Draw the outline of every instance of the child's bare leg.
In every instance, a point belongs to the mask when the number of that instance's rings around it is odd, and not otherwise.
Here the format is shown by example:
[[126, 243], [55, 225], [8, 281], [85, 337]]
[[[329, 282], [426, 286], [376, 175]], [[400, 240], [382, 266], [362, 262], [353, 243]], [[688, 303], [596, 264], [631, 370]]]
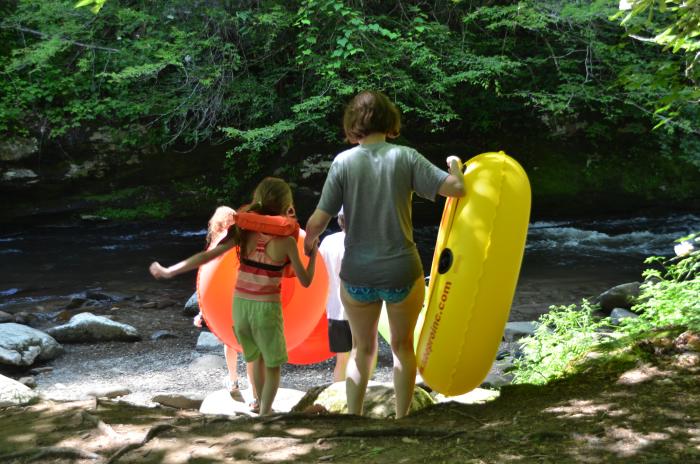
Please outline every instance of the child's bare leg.
[[253, 375], [253, 384], [252, 384], [254, 396], [256, 401], [259, 399], [255, 392], [262, 392], [263, 390], [264, 383], [266, 379], [265, 372], [265, 367], [262, 356], [259, 356], [256, 360], [250, 363]]
[[[258, 389], [255, 382], [255, 362], [246, 363], [246, 371], [249, 384], [253, 394], [254, 399], [259, 401]], [[261, 370], [262, 383], [264, 381], [264, 370]]]
[[353, 299], [347, 292], [343, 285], [341, 285], [341, 300], [346, 311], [355, 343], [349, 359], [346, 371], [346, 392], [348, 407], [348, 413], [361, 415], [368, 381], [375, 364], [374, 360], [377, 352], [377, 327], [382, 306], [381, 302], [363, 303]]
[[423, 304], [425, 289], [422, 277], [415, 282], [409, 294], [403, 301], [393, 304], [387, 304], [387, 309], [390, 327], [394, 367], [393, 372], [396, 401], [396, 419], [404, 417], [408, 412], [412, 399], [415, 385], [416, 369], [416, 362], [413, 341], [414, 328]]
[[344, 381], [346, 377], [346, 370], [350, 356], [350, 352], [340, 352], [336, 354], [336, 361], [334, 370], [333, 377], [334, 382]]
[[278, 390], [280, 382], [281, 370], [279, 366], [275, 367], [266, 367], [264, 375], [265, 377], [263, 386], [261, 390], [260, 407], [260, 415], [266, 415], [271, 413], [272, 409], [272, 404]]
[[237, 364], [238, 356], [237, 351], [233, 348], [225, 344], [224, 351], [226, 363], [228, 370], [228, 374], [231, 384], [232, 389], [236, 388], [238, 380], [237, 368]]

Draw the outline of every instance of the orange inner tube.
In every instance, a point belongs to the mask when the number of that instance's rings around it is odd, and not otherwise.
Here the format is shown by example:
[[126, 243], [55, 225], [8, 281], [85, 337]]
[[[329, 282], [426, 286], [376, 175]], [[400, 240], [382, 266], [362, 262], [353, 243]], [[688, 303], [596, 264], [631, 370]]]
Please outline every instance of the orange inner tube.
[[[197, 278], [197, 290], [199, 305], [206, 323], [210, 330], [224, 343], [240, 352], [241, 348], [235, 337], [233, 329], [232, 307], [234, 290], [239, 266], [239, 260], [235, 248], [221, 256], [200, 267]], [[321, 324], [320, 320], [325, 318], [325, 308], [328, 290], [328, 276], [322, 257], [317, 253], [314, 279], [309, 287], [303, 287], [296, 278], [283, 277], [281, 294], [285, 336], [288, 353], [306, 341], [313, 332], [315, 336], [310, 342], [320, 338], [316, 332]], [[303, 253], [303, 240], [305, 233], [300, 229], [297, 244], [303, 265], [306, 266], [309, 258]], [[320, 356], [319, 352], [324, 348], [321, 343], [316, 343], [318, 349], [300, 356], [304, 359], [316, 358]], [[326, 343], [327, 348], [327, 324], [324, 324]]]

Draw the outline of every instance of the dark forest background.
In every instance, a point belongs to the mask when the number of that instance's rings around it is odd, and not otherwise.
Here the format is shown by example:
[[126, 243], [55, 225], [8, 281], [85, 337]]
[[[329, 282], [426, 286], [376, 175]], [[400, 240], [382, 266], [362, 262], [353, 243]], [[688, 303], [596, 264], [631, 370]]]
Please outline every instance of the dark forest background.
[[[102, 208], [101, 215], [168, 217], [223, 202], [240, 203], [261, 176], [273, 173], [316, 190], [324, 177], [304, 175], [310, 164], [326, 161], [345, 146], [340, 124], [344, 104], [361, 89], [379, 89], [391, 96], [403, 113], [403, 132], [397, 143], [412, 145], [442, 167], [446, 155], [456, 154], [465, 159], [484, 151], [505, 150], [525, 166], [533, 187], [535, 211], [543, 214], [578, 207], [601, 211], [649, 206], [691, 207], [700, 195], [700, 150], [697, 73], [691, 48], [650, 39], [684, 11], [650, 8], [622, 23], [618, 1], [359, 1], [107, 0], [96, 13], [72, 0], [3, 0], [0, 5], [0, 146], [4, 193], [19, 191], [24, 200], [71, 195], [94, 200], [139, 199], [139, 208]], [[6, 172], [28, 167], [37, 177], [23, 183]]]

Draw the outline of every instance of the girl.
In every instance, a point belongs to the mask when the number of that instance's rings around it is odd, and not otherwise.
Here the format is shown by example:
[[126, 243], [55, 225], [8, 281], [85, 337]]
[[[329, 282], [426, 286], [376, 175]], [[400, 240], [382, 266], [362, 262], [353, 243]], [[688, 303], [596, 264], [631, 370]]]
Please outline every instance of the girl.
[[[280, 366], [288, 360], [283, 330], [281, 306], [281, 282], [284, 266], [291, 265], [302, 286], [308, 287], [313, 279], [318, 240], [309, 241], [309, 262], [306, 268], [302, 265], [295, 239], [291, 237], [279, 237], [241, 229], [235, 225], [228, 228], [226, 237], [214, 248], [196, 254], [172, 266], [166, 268], [155, 262], [150, 265], [150, 273], [157, 278], [168, 278], [195, 269], [237, 246], [241, 263], [234, 292], [233, 313], [235, 335], [242, 347], [246, 362], [254, 362], [253, 374], [255, 389], [260, 395], [260, 415], [269, 414], [280, 383]], [[247, 211], [268, 215], [294, 215], [292, 193], [288, 184], [281, 179], [269, 177], [259, 183], [254, 192], [252, 203]]]
[[[208, 222], [208, 227], [206, 239], [207, 249], [227, 232], [228, 229], [234, 224], [235, 218], [235, 211], [231, 208], [226, 206], [222, 206], [217, 208]], [[228, 378], [225, 384], [231, 395], [240, 395], [237, 368], [238, 353], [234, 348], [224, 344], [224, 355], [229, 373]], [[253, 393], [254, 401], [250, 408], [256, 411], [259, 410], [259, 398], [258, 394], [255, 390], [255, 385], [253, 381], [253, 363], [247, 363], [246, 369], [249, 382]], [[201, 329], [203, 318], [201, 310], [192, 323], [197, 327]]]
[[364, 397], [377, 349], [377, 328], [383, 299], [386, 303], [391, 335], [391, 345], [394, 361], [394, 383], [396, 398], [396, 419], [408, 414], [415, 384], [416, 362], [413, 347], [413, 332], [424, 298], [424, 274], [413, 236], [411, 217], [411, 201], [413, 193], [434, 201], [438, 194], [445, 196], [465, 196], [465, 189], [457, 157], [448, 157], [449, 173], [437, 168], [412, 148], [387, 143], [386, 138], [398, 137], [400, 130], [400, 115], [395, 105], [381, 92], [365, 91], [354, 97], [345, 110], [343, 124], [347, 140], [358, 146], [339, 154], [332, 163], [317, 208], [306, 224], [305, 252], [311, 253], [319, 236], [342, 207], [348, 227], [345, 240], [345, 252], [340, 271], [342, 304], [345, 308], [356, 345], [352, 350], [347, 370], [346, 389], [349, 413], [362, 414]]

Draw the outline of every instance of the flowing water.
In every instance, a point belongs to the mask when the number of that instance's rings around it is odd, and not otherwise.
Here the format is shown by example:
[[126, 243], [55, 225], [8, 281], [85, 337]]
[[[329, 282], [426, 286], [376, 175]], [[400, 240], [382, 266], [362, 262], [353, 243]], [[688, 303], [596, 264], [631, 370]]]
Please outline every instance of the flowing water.
[[[11, 312], [36, 305], [45, 300], [78, 295], [89, 289], [132, 296], [159, 284], [172, 290], [174, 299], [191, 294], [195, 285], [194, 273], [164, 283], [154, 281], [147, 272], [148, 264], [156, 259], [168, 265], [202, 249], [206, 230], [201, 225], [183, 222], [144, 222], [136, 224], [91, 223], [68, 223], [29, 228], [22, 231], [0, 230], [0, 310]], [[524, 259], [510, 320], [523, 320], [545, 311], [551, 305], [578, 302], [580, 298], [595, 296], [613, 285], [641, 279], [644, 258], [651, 255], [672, 256], [674, 240], [689, 233], [700, 230], [700, 215], [675, 213], [664, 216], [636, 216], [599, 219], [582, 219], [541, 221], [530, 224]], [[430, 266], [437, 229], [436, 225], [416, 226], [415, 237], [427, 272]]]

